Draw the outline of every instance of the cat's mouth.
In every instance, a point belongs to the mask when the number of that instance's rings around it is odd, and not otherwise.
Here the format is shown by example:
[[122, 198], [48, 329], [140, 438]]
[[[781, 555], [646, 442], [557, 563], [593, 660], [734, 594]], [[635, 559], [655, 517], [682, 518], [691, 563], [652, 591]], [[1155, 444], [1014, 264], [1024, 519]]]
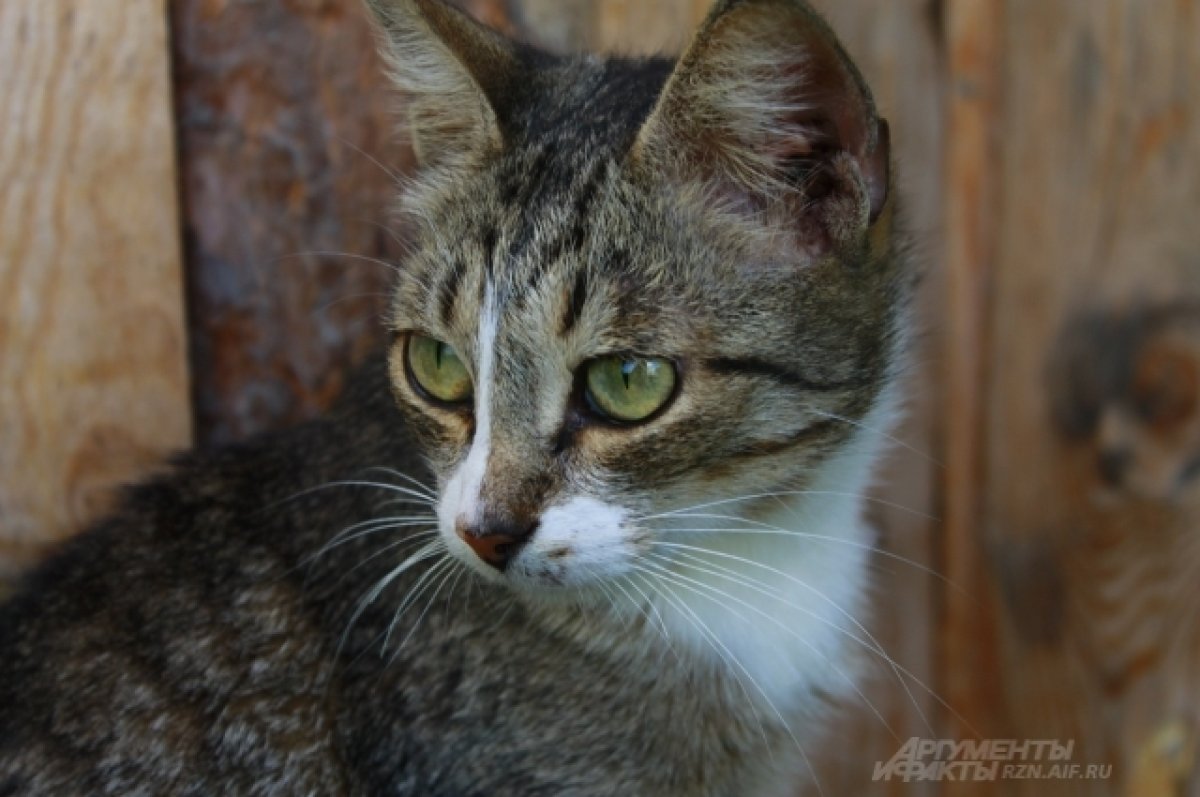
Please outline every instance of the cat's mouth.
[[443, 537], [450, 551], [487, 580], [536, 591], [584, 588], [628, 573], [644, 546], [644, 534], [629, 522], [632, 513], [622, 507], [590, 497], [577, 497], [548, 507], [535, 525], [525, 530], [501, 529], [480, 533], [469, 525], [456, 523], [453, 530], [443, 528]]

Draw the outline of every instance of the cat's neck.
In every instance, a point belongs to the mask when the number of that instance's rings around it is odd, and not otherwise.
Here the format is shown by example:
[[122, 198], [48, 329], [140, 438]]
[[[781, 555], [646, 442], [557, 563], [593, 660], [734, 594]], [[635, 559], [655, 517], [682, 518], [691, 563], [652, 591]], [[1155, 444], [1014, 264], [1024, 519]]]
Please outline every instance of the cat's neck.
[[660, 564], [656, 579], [647, 575], [642, 587], [656, 585], [653, 618], [672, 646], [724, 668], [768, 718], [783, 718], [817, 708], [813, 694], [844, 695], [855, 692], [862, 661], [886, 656], [862, 620], [866, 601], [868, 563], [877, 537], [862, 518], [872, 474], [896, 414], [893, 401], [886, 400], [864, 420], [853, 441], [818, 470], [814, 479], [802, 489], [781, 492], [760, 502], [763, 510], [737, 524], [720, 523], [727, 531], [705, 532], [702, 542], [687, 533], [673, 534], [665, 544], [678, 555], [669, 567]]

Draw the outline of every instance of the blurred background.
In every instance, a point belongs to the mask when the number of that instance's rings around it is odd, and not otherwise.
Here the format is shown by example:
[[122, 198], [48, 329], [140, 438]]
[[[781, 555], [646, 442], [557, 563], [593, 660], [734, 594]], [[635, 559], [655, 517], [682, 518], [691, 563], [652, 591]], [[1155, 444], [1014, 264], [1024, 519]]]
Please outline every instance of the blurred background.
[[[838, 710], [816, 758], [825, 795], [1199, 795], [1200, 671], [1200, 0], [822, 0], [818, 3], [862, 68], [892, 129], [898, 184], [916, 252], [927, 271], [921, 298], [923, 338], [909, 415], [872, 504], [881, 539], [872, 630], [894, 661], [877, 661], [863, 701]], [[174, 448], [227, 442], [309, 417], [329, 404], [354, 364], [379, 341], [389, 268], [404, 249], [388, 230], [387, 207], [413, 159], [394, 132], [397, 116], [359, 0], [3, 0], [0, 4], [0, 360], [0, 581], [14, 576], [110, 506], [114, 487], [148, 473]], [[679, 49], [710, 3], [702, 0], [463, 0], [470, 13], [510, 34], [559, 50], [614, 49], [627, 53]], [[887, 778], [875, 771], [912, 739], [1073, 741], [1072, 762], [1112, 766], [1106, 778], [1010, 778], [987, 782]]]

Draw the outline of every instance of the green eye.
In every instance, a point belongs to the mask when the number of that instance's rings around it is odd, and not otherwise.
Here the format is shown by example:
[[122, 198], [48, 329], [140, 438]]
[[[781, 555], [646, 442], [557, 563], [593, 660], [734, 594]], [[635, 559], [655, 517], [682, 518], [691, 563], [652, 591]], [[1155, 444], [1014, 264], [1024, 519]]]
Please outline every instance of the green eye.
[[420, 388], [437, 400], [450, 403], [462, 402], [472, 395], [472, 380], [464, 364], [452, 347], [445, 343], [420, 334], [413, 334], [408, 338], [407, 353], [410, 374]]
[[633, 422], [645, 419], [662, 407], [672, 396], [676, 382], [675, 368], [669, 361], [659, 358], [646, 358], [626, 356], [607, 356], [595, 360], [587, 367], [586, 376], [587, 397], [594, 409], [610, 418], [625, 422]]

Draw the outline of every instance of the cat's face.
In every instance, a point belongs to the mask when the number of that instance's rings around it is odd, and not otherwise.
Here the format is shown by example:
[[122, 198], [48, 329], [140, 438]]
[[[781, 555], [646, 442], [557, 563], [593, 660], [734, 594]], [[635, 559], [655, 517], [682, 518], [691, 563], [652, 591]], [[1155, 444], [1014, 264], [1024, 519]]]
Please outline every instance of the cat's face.
[[[695, 81], [669, 81], [667, 63], [543, 61], [513, 110], [491, 95], [483, 118], [453, 119], [426, 95], [418, 113], [472, 142], [447, 154], [418, 139], [430, 175], [409, 192], [405, 205], [419, 221], [395, 294], [390, 362], [394, 388], [438, 477], [438, 528], [449, 549], [486, 577], [538, 591], [585, 586], [620, 576], [671, 529], [728, 526], [718, 518], [664, 516], [682, 507], [801, 487], [852, 439], [856, 422], [874, 407], [895, 370], [895, 336], [904, 292], [878, 221], [886, 193], [886, 145], [853, 70], [841, 64], [831, 80], [860, 106], [861, 141], [836, 151], [840, 120], [796, 119], [780, 149], [791, 185], [754, 183], [773, 176], [755, 171], [749, 178], [717, 162], [718, 148], [745, 146], [740, 138], [723, 144], [672, 106]], [[507, 46], [456, 17], [434, 20], [456, 26], [453, 41], [482, 35], [472, 51]], [[738, 500], [712, 514], [751, 513], [761, 502]], [[694, 160], [681, 154], [699, 142], [713, 150]], [[701, 71], [692, 51], [677, 70]], [[708, 25], [709, 33], [723, 25], [720, 9]], [[829, 35], [819, 27], [800, 31], [808, 37]]]
[[1129, 497], [1159, 502], [1193, 505], [1200, 499], [1200, 306], [1183, 299], [1174, 304], [1145, 307], [1131, 313], [1093, 313], [1079, 316], [1064, 329], [1052, 362], [1052, 406], [1058, 431], [1094, 461], [1097, 481], [1104, 498]]

